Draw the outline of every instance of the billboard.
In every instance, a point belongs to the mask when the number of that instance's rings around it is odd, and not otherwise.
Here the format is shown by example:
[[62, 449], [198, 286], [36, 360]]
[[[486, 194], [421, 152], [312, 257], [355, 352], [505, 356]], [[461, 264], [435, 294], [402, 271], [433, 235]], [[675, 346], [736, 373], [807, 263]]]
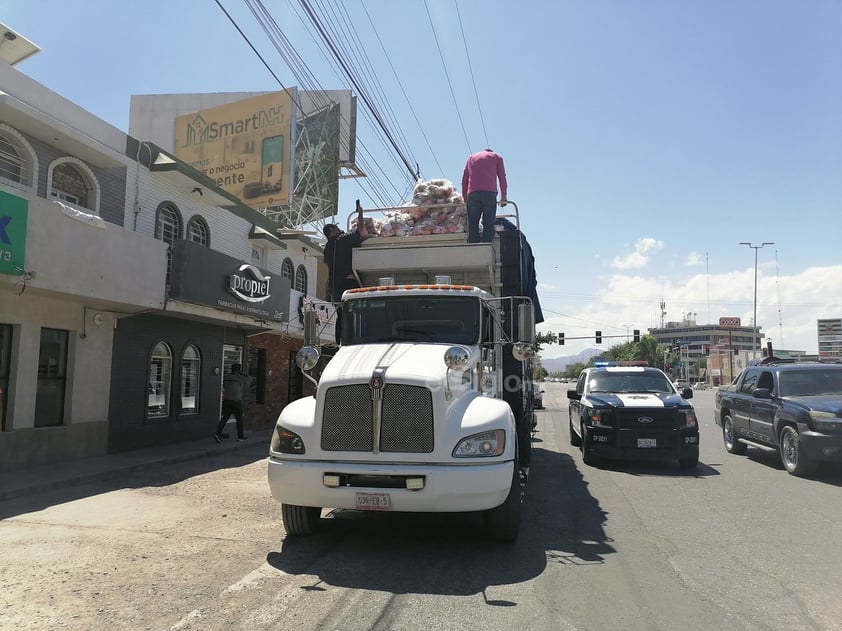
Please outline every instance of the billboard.
[[175, 121], [174, 155], [214, 180], [218, 186], [237, 197], [245, 204], [254, 208], [288, 204], [290, 196], [293, 155], [293, 99], [287, 90], [256, 96], [178, 116]]

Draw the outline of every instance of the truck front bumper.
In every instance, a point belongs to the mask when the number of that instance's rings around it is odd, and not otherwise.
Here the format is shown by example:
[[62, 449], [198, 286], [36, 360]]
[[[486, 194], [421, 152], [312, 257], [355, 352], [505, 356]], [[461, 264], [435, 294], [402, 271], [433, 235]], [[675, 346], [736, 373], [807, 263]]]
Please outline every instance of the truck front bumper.
[[812, 431], [804, 431], [799, 433], [799, 441], [806, 455], [809, 460], [823, 461], [842, 462], [842, 435], [835, 433], [824, 433]]
[[[506, 500], [513, 478], [513, 461], [471, 465], [381, 465], [338, 462], [318, 462], [282, 459], [269, 455], [268, 462], [268, 481], [273, 498], [277, 501], [286, 504], [327, 508], [354, 509], [358, 507], [358, 493], [389, 493], [391, 510], [410, 512], [457, 512], [486, 510], [500, 505]], [[324, 475], [338, 475], [343, 480], [368, 480], [372, 486], [325, 486]], [[418, 490], [388, 486], [388, 482], [407, 477], [424, 479], [423, 488]]]

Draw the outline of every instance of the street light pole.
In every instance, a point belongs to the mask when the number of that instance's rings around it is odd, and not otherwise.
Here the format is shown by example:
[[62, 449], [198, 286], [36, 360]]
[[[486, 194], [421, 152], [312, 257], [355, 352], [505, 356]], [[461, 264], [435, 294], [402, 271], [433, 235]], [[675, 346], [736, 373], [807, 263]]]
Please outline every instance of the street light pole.
[[774, 245], [774, 242], [763, 242], [759, 245], [755, 245], [749, 242], [740, 242], [739, 245], [746, 245], [754, 250], [755, 255], [754, 270], [754, 286], [753, 321], [753, 332], [752, 359], [756, 358], [757, 340], [758, 331], [757, 322], [757, 285], [758, 263], [758, 250], [767, 245]]

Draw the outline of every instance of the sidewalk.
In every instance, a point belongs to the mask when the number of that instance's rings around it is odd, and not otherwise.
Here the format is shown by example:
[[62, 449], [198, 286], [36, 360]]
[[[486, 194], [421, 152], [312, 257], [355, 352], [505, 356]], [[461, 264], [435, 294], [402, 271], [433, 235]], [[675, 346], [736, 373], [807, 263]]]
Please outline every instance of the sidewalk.
[[225, 440], [220, 444], [216, 443], [211, 436], [201, 439], [75, 460], [54, 463], [0, 473], [0, 501], [56, 489], [64, 488], [91, 481], [106, 479], [117, 473], [123, 473], [157, 464], [177, 463], [219, 454], [231, 450], [260, 447], [267, 456], [269, 451], [269, 443], [273, 429], [248, 432], [248, 441], [238, 442], [236, 437]]

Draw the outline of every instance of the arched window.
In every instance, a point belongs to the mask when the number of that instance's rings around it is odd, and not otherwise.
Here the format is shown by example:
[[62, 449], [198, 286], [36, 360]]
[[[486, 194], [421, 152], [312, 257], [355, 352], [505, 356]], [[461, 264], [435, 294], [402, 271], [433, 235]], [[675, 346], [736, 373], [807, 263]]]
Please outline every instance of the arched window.
[[183, 414], [197, 414], [199, 411], [199, 391], [201, 371], [201, 358], [197, 347], [191, 344], [185, 348], [181, 361], [181, 385], [180, 389], [181, 401], [180, 412]]
[[72, 157], [66, 156], [54, 160], [50, 165], [48, 171], [47, 188], [50, 199], [56, 200], [89, 210], [94, 214], [99, 214], [99, 185], [93, 172], [84, 162]]
[[172, 246], [176, 240], [181, 239], [181, 229], [182, 223], [180, 214], [176, 206], [169, 202], [164, 202], [158, 208], [156, 220], [155, 234], [155, 238], [159, 239]]
[[281, 269], [281, 277], [286, 278], [290, 280], [290, 284], [292, 285], [294, 274], [294, 264], [290, 258], [285, 258], [282, 264]]
[[186, 236], [187, 240], [195, 242], [207, 247], [210, 245], [210, 235], [207, 223], [201, 216], [195, 215], [189, 221], [187, 225]]
[[157, 342], [150, 356], [149, 371], [147, 383], [147, 417], [152, 418], [164, 418], [169, 416], [172, 367], [172, 353], [170, 347], [165, 342]]
[[307, 293], [307, 273], [306, 269], [303, 265], [299, 265], [296, 270], [295, 274], [294, 285], [295, 290], [305, 294]]
[[0, 123], [0, 180], [18, 188], [34, 191], [37, 180], [37, 157], [29, 142], [15, 129], [3, 123]]

